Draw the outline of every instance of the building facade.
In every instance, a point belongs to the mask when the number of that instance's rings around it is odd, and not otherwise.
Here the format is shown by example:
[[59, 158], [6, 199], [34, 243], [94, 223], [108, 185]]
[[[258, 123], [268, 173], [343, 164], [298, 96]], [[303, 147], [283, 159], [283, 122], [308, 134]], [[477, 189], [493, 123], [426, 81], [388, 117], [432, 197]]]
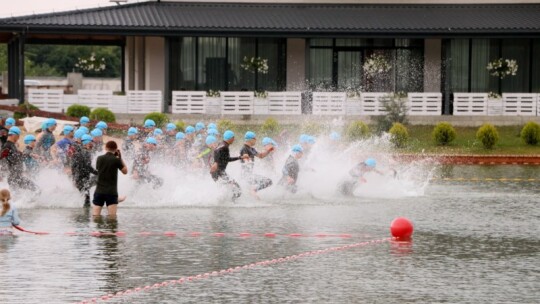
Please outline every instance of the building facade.
[[[124, 63], [123, 90], [162, 90], [169, 99], [172, 90], [257, 91], [295, 91], [302, 90], [364, 92], [442, 92], [444, 97], [444, 113], [450, 113], [453, 92], [540, 92], [540, 1], [460, 1], [387, 1], [383, 4], [379, 1], [284, 1], [262, 2], [222, 1], [218, 3], [209, 1], [190, 2], [169, 0], [153, 1], [94, 9], [0, 19], [0, 41], [8, 42], [10, 51], [10, 96], [20, 97], [20, 80], [24, 79], [21, 54], [25, 43], [84, 43], [120, 45], [123, 49]], [[502, 78], [491, 76], [486, 67], [489, 62], [500, 58], [515, 59], [519, 67], [515, 76]], [[364, 70], [365, 62], [376, 59], [384, 61], [389, 67], [382, 72], [371, 75]], [[244, 67], [251, 58], [267, 60], [268, 70], [255, 70]]]

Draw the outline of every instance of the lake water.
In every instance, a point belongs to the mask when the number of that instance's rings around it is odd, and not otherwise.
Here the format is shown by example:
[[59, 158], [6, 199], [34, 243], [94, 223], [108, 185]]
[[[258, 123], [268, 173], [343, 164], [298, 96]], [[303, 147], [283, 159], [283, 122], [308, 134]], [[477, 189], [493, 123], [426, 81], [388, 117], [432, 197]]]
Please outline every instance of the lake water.
[[[66, 206], [62, 203], [50, 204], [45, 208], [38, 205], [20, 206], [22, 226], [29, 230], [48, 231], [50, 235], [39, 236], [24, 233], [0, 238], [0, 303], [72, 303], [133, 288], [315, 250], [389, 237], [389, 226], [394, 217], [405, 216], [415, 224], [415, 232], [411, 243], [387, 242], [305, 257], [292, 261], [254, 268], [178, 285], [164, 287], [110, 299], [108, 303], [394, 303], [537, 303], [540, 298], [540, 222], [539, 181], [494, 182], [490, 181], [447, 181], [435, 180], [416, 195], [362, 197], [353, 199], [329, 196], [307, 195], [265, 199], [259, 202], [247, 199], [235, 205], [231, 203], [166, 205], [155, 207], [152, 201], [121, 205], [117, 221], [91, 219], [87, 210]], [[491, 178], [540, 178], [537, 166], [448, 166], [434, 170], [437, 177]], [[91, 231], [125, 232], [125, 236], [91, 237]], [[312, 236], [319, 233], [350, 234], [349, 238]], [[298, 232], [309, 237], [281, 236]], [[164, 231], [175, 231], [177, 236], [164, 236]], [[141, 236], [140, 232], [152, 232], [160, 235]], [[279, 234], [273, 238], [262, 236], [268, 232]], [[255, 235], [250, 237], [239, 237], [244, 231]], [[65, 232], [76, 232], [82, 235], [68, 236]], [[215, 232], [225, 233], [222, 237], [213, 236]], [[191, 236], [191, 232], [200, 232], [201, 236]]]

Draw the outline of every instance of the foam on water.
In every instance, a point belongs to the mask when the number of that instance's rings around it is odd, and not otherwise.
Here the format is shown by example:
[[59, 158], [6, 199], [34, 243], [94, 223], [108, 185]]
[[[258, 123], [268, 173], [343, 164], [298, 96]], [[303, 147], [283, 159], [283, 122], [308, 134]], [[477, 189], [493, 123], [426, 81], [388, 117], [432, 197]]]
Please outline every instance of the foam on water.
[[[301, 167], [298, 182], [298, 193], [290, 194], [277, 184], [281, 176], [281, 169], [289, 155], [290, 147], [285, 145], [279, 147], [274, 153], [274, 168], [269, 168], [258, 158], [255, 163], [255, 173], [271, 178], [274, 184], [270, 187], [259, 192], [260, 202], [249, 195], [249, 186], [240, 177], [240, 162], [231, 162], [226, 170], [230, 176], [240, 183], [244, 195], [235, 203], [231, 203], [231, 194], [228, 189], [215, 183], [206, 170], [198, 169], [183, 170], [172, 165], [161, 162], [159, 157], [153, 157], [149, 171], [165, 180], [163, 186], [158, 189], [153, 189], [151, 184], [139, 184], [128, 175], [119, 174], [119, 195], [127, 195], [127, 200], [122, 204], [122, 208], [145, 208], [166, 207], [211, 206], [259, 207], [269, 204], [314, 204], [334, 203], [344, 201], [348, 203], [370, 198], [387, 198], [396, 199], [414, 196], [422, 196], [434, 171], [433, 166], [420, 162], [397, 162], [392, 157], [392, 150], [387, 136], [375, 137], [350, 144], [332, 141], [326, 136], [320, 136], [306, 157], [300, 161]], [[34, 180], [41, 189], [41, 195], [37, 196], [24, 192], [19, 192], [14, 195], [14, 202], [18, 208], [80, 208], [84, 198], [75, 188], [70, 178], [61, 172], [46, 168], [41, 170]], [[364, 176], [368, 182], [360, 185], [354, 192], [354, 197], [345, 197], [337, 192], [338, 185], [348, 177], [350, 168], [369, 157], [377, 158], [377, 168], [383, 175], [370, 171]], [[236, 155], [242, 143], [237, 141], [231, 148], [231, 154]], [[3, 181], [0, 186], [7, 187], [7, 183]], [[131, 169], [131, 161], [128, 159], [128, 168]]]

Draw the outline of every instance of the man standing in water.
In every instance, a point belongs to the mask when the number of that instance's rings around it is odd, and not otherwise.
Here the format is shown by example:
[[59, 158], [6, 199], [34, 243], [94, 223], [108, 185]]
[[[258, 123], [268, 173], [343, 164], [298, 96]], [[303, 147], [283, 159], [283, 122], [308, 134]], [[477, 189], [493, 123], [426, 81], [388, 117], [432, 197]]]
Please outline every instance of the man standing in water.
[[267, 149], [260, 153], [253, 147], [256, 143], [256, 135], [253, 131], [249, 131], [245, 133], [245, 143], [240, 152], [240, 155], [247, 155], [250, 157], [246, 160], [242, 159], [242, 178], [248, 182], [252, 188], [250, 194], [257, 199], [259, 199], [257, 192], [272, 185], [272, 180], [266, 177], [254, 174], [253, 172], [255, 159], [255, 156], [262, 159], [269, 155], [274, 149], [273, 145], [267, 148]]
[[105, 204], [107, 207], [109, 217], [115, 217], [116, 215], [118, 203], [124, 201], [125, 197], [119, 198], [117, 186], [118, 178], [118, 171], [122, 172], [125, 176], [127, 174], [128, 170], [124, 162], [121, 157], [121, 153], [115, 141], [108, 141], [105, 146], [106, 153], [98, 157], [96, 162], [97, 176], [97, 186], [94, 193], [93, 204], [93, 216], [100, 216], [102, 208]]
[[229, 145], [233, 143], [235, 139], [233, 131], [229, 130], [224, 132], [223, 137], [224, 141], [215, 149], [214, 154], [214, 162], [209, 170], [214, 181], [219, 182], [225, 184], [230, 187], [233, 193], [232, 199], [234, 201], [241, 196], [241, 191], [240, 187], [237, 182], [229, 177], [225, 171], [229, 162], [236, 161], [240, 159], [249, 159], [249, 155], [244, 155], [240, 157], [230, 157]]

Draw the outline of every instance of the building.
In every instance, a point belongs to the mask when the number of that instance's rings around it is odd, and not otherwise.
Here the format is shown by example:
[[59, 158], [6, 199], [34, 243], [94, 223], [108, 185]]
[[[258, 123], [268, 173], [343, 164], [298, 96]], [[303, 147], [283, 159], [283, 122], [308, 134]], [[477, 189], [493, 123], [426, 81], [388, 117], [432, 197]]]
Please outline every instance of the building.
[[[387, 1], [383, 4], [379, 1], [265, 1], [247, 2], [231, 1], [207, 2], [163, 1], [159, 0], [100, 8], [0, 19], [0, 42], [9, 44], [9, 95], [17, 99], [23, 96], [23, 52], [25, 44], [36, 43], [54, 44], [58, 43], [120, 45], [123, 49], [123, 66], [122, 86], [123, 90], [161, 90], [169, 100], [171, 90], [248, 90], [273, 91], [313, 89], [318, 90], [443, 92], [443, 113], [451, 113], [452, 92], [540, 92], [540, 1], [476, 1], [474, 5], [466, 1]], [[502, 79], [490, 76], [486, 68], [487, 63], [498, 58], [515, 59], [519, 67], [516, 76]], [[391, 67], [388, 72], [369, 78], [361, 67], [372, 55], [380, 55]], [[241, 64], [252, 58], [268, 59], [268, 73], [248, 71]]]

